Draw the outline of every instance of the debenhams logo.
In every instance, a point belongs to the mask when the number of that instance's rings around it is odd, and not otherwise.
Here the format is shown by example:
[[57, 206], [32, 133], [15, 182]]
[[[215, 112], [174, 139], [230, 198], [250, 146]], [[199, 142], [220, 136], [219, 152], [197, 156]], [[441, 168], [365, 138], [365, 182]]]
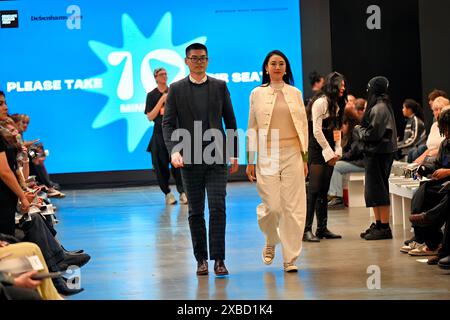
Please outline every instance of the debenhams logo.
[[16, 10], [9, 10], [7, 11], [0, 11], [1, 24], [1, 28], [18, 28], [18, 11]]

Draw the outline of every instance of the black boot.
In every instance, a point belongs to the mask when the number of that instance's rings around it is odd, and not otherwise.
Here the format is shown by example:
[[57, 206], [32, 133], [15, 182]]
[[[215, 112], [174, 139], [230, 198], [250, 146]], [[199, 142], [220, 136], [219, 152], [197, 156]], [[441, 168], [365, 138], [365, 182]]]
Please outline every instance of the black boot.
[[74, 288], [72, 289], [67, 286], [67, 284], [62, 277], [58, 277], [60, 278], [56, 278], [52, 279], [55, 287], [59, 294], [60, 293], [62, 295], [68, 296], [76, 294], [81, 292], [85, 289], [81, 288], [77, 289]]
[[340, 235], [335, 234], [329, 230], [328, 230], [327, 226], [328, 210], [326, 198], [326, 195], [325, 198], [319, 198], [317, 201], [316, 207], [317, 221], [318, 226], [317, 227], [316, 236], [320, 239], [324, 238], [327, 239], [338, 239], [343, 237]]
[[319, 228], [316, 232], [316, 236], [320, 239], [324, 239], [322, 238], [329, 239], [338, 239], [342, 238], [342, 236], [334, 233], [329, 230], [326, 227], [325, 229], [319, 230]]
[[85, 253], [77, 254], [73, 254], [65, 253], [64, 255], [64, 259], [56, 265], [60, 271], [65, 271], [69, 266], [74, 265], [78, 267], [82, 267], [83, 266], [89, 261], [91, 257], [87, 254]]
[[61, 244], [62, 250], [63, 248], [64, 253], [73, 254], [77, 254], [84, 253], [84, 250], [80, 249], [81, 250], [69, 250], [65, 249]]

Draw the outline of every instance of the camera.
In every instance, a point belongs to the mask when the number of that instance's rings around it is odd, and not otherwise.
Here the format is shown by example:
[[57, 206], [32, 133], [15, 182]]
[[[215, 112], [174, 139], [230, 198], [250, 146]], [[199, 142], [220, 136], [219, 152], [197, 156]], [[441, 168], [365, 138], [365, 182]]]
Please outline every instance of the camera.
[[45, 153], [44, 148], [42, 143], [35, 143], [29, 147], [28, 152], [29, 157], [33, 160], [37, 158], [44, 157], [45, 157]]

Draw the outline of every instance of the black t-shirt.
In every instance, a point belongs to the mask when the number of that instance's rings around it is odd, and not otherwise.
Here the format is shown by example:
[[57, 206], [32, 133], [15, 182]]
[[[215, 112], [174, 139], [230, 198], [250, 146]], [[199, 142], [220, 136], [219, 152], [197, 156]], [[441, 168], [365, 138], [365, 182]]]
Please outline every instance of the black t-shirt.
[[[147, 95], [145, 109], [145, 114], [146, 114], [152, 111], [155, 107], [159, 100], [163, 94], [157, 89], [159, 88], [155, 88], [155, 89], [148, 93]], [[154, 127], [153, 132], [158, 134], [162, 134], [162, 121], [163, 115], [162, 117], [161, 111], [154, 120]]]
[[[2, 136], [0, 134], [0, 153], [5, 152], [8, 162], [10, 168], [14, 173], [17, 167], [17, 163], [16, 159], [17, 153], [16, 149], [13, 147], [8, 145]], [[17, 201], [15, 195], [4, 182], [0, 178], [0, 202], [4, 202], [13, 203]], [[0, 203], [0, 207], [1, 205], [4, 203]]]

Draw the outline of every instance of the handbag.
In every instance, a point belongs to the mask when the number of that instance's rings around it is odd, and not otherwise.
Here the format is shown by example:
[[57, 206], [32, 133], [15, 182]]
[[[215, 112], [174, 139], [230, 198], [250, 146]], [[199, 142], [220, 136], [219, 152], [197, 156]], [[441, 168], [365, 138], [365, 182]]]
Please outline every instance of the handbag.
[[435, 157], [427, 156], [419, 166], [418, 171], [417, 169], [417, 174], [423, 177], [427, 177], [432, 175], [434, 172], [434, 171], [438, 169], [436, 163], [436, 159]]

